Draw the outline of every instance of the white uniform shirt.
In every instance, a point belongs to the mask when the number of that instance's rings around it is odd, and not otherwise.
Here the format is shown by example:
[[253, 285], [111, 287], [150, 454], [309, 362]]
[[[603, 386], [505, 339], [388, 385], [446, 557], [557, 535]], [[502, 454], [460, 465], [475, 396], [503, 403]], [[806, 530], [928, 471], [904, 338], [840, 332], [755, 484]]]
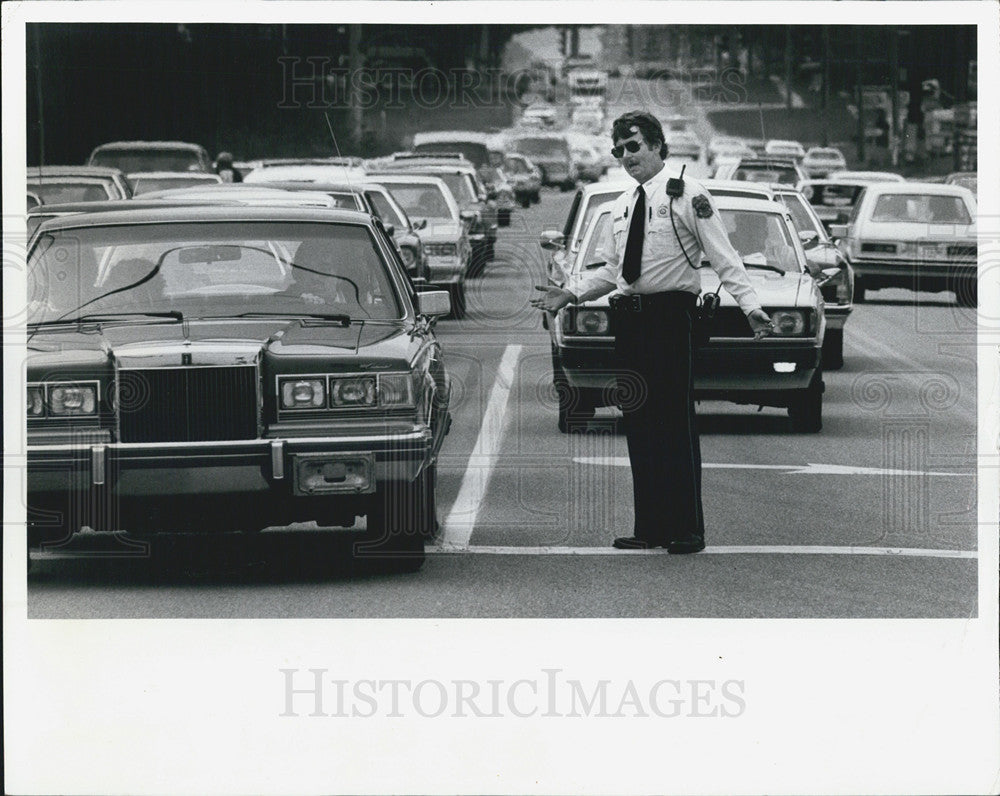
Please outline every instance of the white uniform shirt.
[[665, 191], [668, 178], [675, 176], [664, 168], [641, 186], [646, 194], [645, 232], [640, 277], [630, 285], [622, 275], [622, 262], [633, 211], [638, 195], [638, 188], [623, 193], [613, 204], [608, 231], [598, 253], [606, 264], [595, 270], [582, 282], [577, 294], [580, 302], [609, 293], [609, 283], [625, 294], [644, 294], [681, 290], [697, 295], [701, 294], [701, 280], [695, 267], [707, 259], [723, 285], [747, 315], [761, 306], [738, 254], [733, 247], [711, 196], [701, 183], [685, 176], [683, 196], [672, 200], [673, 226], [671, 220], [671, 199]]

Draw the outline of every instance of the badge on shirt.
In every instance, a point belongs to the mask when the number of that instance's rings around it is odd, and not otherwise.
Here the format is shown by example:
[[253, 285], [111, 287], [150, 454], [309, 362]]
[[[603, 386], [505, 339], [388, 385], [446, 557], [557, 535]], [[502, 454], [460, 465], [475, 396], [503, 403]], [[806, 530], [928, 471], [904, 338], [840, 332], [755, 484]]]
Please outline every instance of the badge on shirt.
[[692, 205], [698, 218], [708, 218], [712, 216], [713, 212], [711, 204], [708, 198], [704, 195], [698, 195], [692, 198]]
[[657, 215], [660, 217], [666, 217], [668, 214], [668, 209], [667, 205], [662, 204], [657, 207]]

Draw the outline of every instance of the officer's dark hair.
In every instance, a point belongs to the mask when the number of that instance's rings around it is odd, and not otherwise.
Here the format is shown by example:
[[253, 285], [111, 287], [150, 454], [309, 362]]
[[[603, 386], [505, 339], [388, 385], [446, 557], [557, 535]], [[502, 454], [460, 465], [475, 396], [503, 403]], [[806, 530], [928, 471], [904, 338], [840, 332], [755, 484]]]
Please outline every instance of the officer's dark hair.
[[665, 159], [668, 154], [668, 148], [665, 142], [665, 136], [661, 124], [652, 114], [641, 111], [631, 111], [623, 114], [614, 121], [612, 128], [612, 141], [626, 139], [634, 134], [632, 128], [636, 126], [647, 144], [651, 146], [658, 142], [660, 143], [660, 157]]

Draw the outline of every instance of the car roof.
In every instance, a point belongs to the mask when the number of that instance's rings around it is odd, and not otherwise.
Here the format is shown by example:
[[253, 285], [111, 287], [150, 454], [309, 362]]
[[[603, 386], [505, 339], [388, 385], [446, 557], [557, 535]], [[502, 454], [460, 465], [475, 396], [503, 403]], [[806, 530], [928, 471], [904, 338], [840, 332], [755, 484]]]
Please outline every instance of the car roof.
[[275, 181], [277, 182], [256, 183], [250, 185], [272, 188], [276, 190], [300, 192], [307, 192], [311, 191], [320, 193], [330, 191], [338, 191], [357, 194], [361, 193], [363, 189], [362, 184], [350, 182], [331, 182], [291, 181]]
[[482, 132], [454, 130], [447, 131], [429, 131], [414, 133], [413, 146], [417, 146], [423, 143], [429, 143], [444, 142], [448, 143], [457, 142], [462, 142], [480, 144], [486, 145], [488, 141], [488, 135]]
[[797, 186], [812, 185], [825, 185], [829, 184], [838, 185], [847, 185], [855, 187], [867, 187], [873, 183], [858, 179], [839, 179], [835, 177], [828, 177], [826, 178], [812, 178], [798, 181]]
[[327, 223], [331, 222], [371, 224], [371, 216], [364, 212], [337, 208], [321, 208], [294, 206], [270, 207], [269, 206], [221, 205], [174, 205], [92, 213], [81, 213], [50, 219], [45, 222], [48, 231], [86, 227], [131, 224], [173, 223], [244, 222], [306, 222]]
[[114, 167], [67, 165], [29, 166], [26, 171], [28, 178], [37, 177], [49, 177], [70, 176], [107, 178], [120, 175], [124, 177], [126, 175], [119, 169]]
[[309, 163], [269, 166], [253, 169], [244, 181], [244, 184], [265, 184], [269, 182], [284, 180], [295, 181], [340, 181], [345, 178], [350, 179], [356, 177], [363, 178], [366, 172], [363, 168], [347, 165], [320, 163]]
[[397, 183], [428, 184], [437, 185], [447, 191], [447, 185], [441, 178], [436, 176], [412, 172], [387, 171], [383, 172], [375, 172], [368, 175], [368, 181], [376, 183], [394, 182]]
[[619, 180], [599, 181], [586, 184], [580, 188], [584, 199], [596, 193], [604, 193], [616, 190], [625, 191], [635, 188], [637, 184], [635, 180], [630, 178], [626, 180]]
[[886, 182], [870, 183], [866, 185], [868, 195], [885, 194], [919, 194], [949, 196], [960, 196], [965, 197], [972, 194], [969, 190], [961, 186], [941, 183], [908, 181], [904, 182]]
[[113, 149], [143, 148], [156, 149], [168, 149], [192, 151], [200, 152], [204, 150], [203, 146], [197, 144], [179, 141], [159, 140], [133, 140], [129, 141], [117, 141], [105, 143], [97, 146], [94, 151]]
[[205, 182], [222, 182], [221, 177], [217, 174], [205, 172], [181, 171], [141, 171], [137, 172], [129, 172], [127, 175], [130, 180], [145, 179], [165, 179], [176, 178], [193, 179]]
[[[152, 208], [160, 208], [170, 206], [181, 206], [187, 204], [211, 204], [223, 201], [216, 199], [179, 199], [175, 201], [164, 199], [145, 199], [143, 194], [139, 198], [106, 200], [86, 202], [71, 202], [40, 205], [28, 210], [28, 216], [39, 216], [81, 213], [93, 213]], [[238, 203], [233, 199], [233, 204]]]
[[765, 199], [722, 196], [714, 196], [713, 200], [719, 210], [750, 210], [760, 212], [769, 212], [785, 215], [789, 212], [782, 203]]
[[770, 196], [774, 193], [775, 189], [771, 183], [716, 179], [707, 179], [700, 181], [711, 193], [713, 188], [729, 190], [740, 190], [745, 192]]
[[794, 160], [788, 158], [764, 156], [742, 158], [739, 162], [739, 167], [754, 167], [758, 166], [763, 167], [779, 167], [792, 168], [797, 166]]
[[865, 171], [844, 170], [828, 175], [828, 178], [837, 179], [837, 178], [861, 180], [868, 182], [904, 182], [905, 178], [901, 175], [892, 172], [882, 171]]
[[216, 200], [233, 203], [265, 203], [272, 202], [277, 205], [298, 204], [311, 204], [324, 207], [334, 207], [333, 200], [326, 194], [311, 189], [312, 184], [306, 183], [311, 188], [298, 191], [291, 191], [272, 187], [268, 184], [234, 185], [230, 183], [214, 183], [203, 186], [195, 186], [167, 189], [141, 194], [146, 199], [166, 199], [172, 201], [183, 201], [189, 199], [198, 199], [208, 202]]

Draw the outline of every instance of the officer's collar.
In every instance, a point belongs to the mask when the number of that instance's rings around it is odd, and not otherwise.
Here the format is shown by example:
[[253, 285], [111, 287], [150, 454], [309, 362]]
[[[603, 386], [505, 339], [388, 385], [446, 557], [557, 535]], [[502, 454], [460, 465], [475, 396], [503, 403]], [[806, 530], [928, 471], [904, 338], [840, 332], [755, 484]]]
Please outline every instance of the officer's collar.
[[669, 177], [669, 175], [665, 162], [660, 170], [652, 177], [648, 180], [640, 184], [647, 195], [651, 195], [659, 185], [664, 184]]

